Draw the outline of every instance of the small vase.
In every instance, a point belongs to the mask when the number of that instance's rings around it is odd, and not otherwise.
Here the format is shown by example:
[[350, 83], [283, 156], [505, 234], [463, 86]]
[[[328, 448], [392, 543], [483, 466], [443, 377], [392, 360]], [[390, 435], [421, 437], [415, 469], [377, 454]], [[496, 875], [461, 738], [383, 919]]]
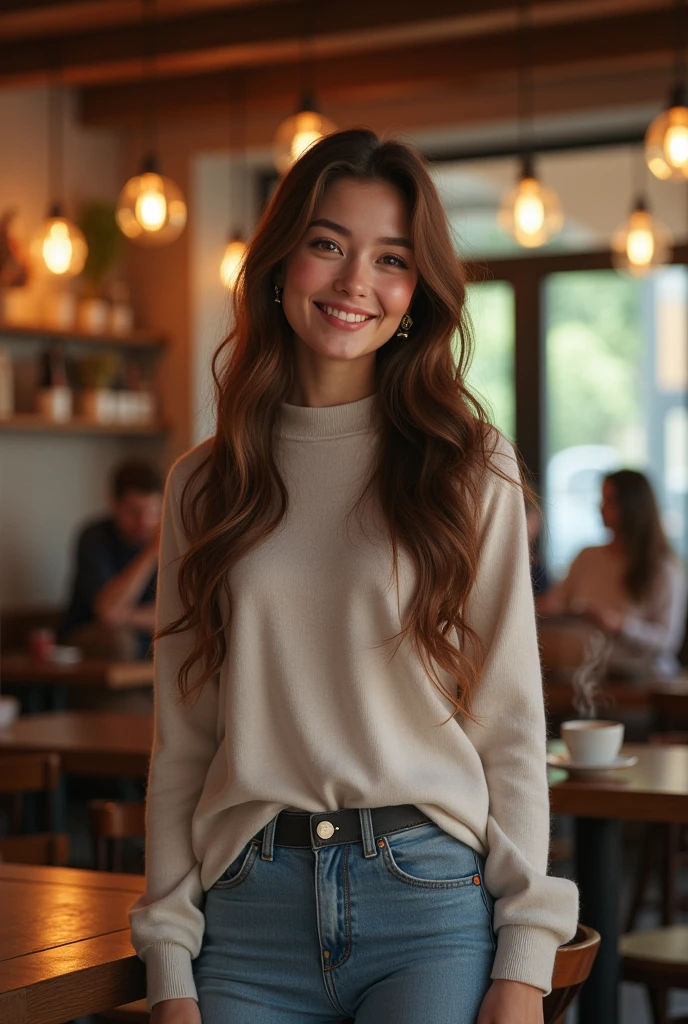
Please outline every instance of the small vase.
[[81, 299], [78, 309], [78, 325], [80, 330], [86, 333], [100, 334], [108, 330], [110, 317], [109, 305], [105, 300], [97, 298]]

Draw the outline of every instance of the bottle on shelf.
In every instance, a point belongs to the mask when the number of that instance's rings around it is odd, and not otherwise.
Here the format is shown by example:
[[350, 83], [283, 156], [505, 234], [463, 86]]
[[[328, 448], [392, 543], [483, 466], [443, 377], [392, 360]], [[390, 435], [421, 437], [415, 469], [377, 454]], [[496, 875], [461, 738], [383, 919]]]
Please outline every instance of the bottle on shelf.
[[61, 350], [57, 347], [51, 347], [41, 354], [38, 388], [36, 395], [36, 411], [47, 420], [54, 422], [65, 422], [70, 420], [72, 416], [73, 402], [72, 390], [68, 383], [65, 358]]

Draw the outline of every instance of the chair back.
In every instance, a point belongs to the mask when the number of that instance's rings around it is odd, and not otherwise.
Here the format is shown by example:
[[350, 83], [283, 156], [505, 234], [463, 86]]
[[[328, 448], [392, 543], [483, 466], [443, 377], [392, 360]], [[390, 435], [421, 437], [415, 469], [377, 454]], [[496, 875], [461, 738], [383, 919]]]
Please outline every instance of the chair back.
[[557, 949], [552, 980], [552, 990], [544, 999], [544, 1024], [558, 1024], [562, 1021], [567, 1010], [576, 997], [590, 973], [600, 944], [600, 934], [591, 928], [579, 924], [574, 939]]
[[1, 801], [9, 810], [11, 833], [20, 832], [22, 825], [23, 797], [28, 793], [43, 793], [45, 828], [46, 832], [54, 832], [55, 804], [61, 772], [61, 760], [59, 755], [51, 753], [13, 753], [0, 756], [0, 797], [9, 798]]
[[145, 834], [145, 804], [136, 802], [111, 801], [107, 800], [91, 800], [88, 805], [91, 832], [95, 847], [96, 869], [101, 870], [121, 871], [123, 859], [123, 840], [135, 838], [143, 838]]
[[40, 833], [36, 834], [19, 835], [0, 838], [0, 862], [11, 862], [35, 865], [64, 866], [68, 864], [70, 851], [69, 835], [64, 833]]

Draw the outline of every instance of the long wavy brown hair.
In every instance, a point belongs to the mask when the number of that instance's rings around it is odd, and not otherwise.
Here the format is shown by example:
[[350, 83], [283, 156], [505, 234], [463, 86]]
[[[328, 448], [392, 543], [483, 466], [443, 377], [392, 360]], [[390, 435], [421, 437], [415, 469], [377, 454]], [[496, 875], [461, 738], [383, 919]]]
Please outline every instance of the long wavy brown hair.
[[[473, 347], [465, 303], [467, 277], [452, 243], [448, 222], [424, 158], [408, 145], [361, 128], [333, 133], [312, 146], [281, 180], [249, 244], [235, 289], [233, 330], [213, 356], [217, 408], [217, 427], [206, 458], [190, 477], [181, 496], [182, 521], [190, 543], [178, 566], [178, 585], [183, 615], [157, 632], [156, 638], [191, 629], [194, 643], [178, 674], [181, 699], [189, 698], [219, 669], [226, 653], [227, 625], [232, 613], [230, 574], [234, 564], [275, 530], [287, 512], [289, 497], [275, 457], [274, 442], [280, 409], [294, 382], [293, 332], [274, 296], [274, 276], [305, 234], [324, 191], [334, 180], [383, 181], [398, 187], [408, 204], [418, 280], [410, 311], [414, 324], [407, 340], [393, 336], [376, 352], [377, 414], [380, 428], [373, 471], [356, 504], [369, 494], [376, 496], [391, 534], [394, 572], [398, 587], [398, 553], [402, 545], [416, 566], [417, 584], [409, 616], [400, 632], [382, 642], [410, 638], [434, 685], [450, 700], [456, 713], [470, 716], [470, 697], [480, 677], [482, 654], [479, 638], [466, 620], [465, 604], [477, 574], [479, 490], [498, 435], [464, 381]], [[445, 670], [456, 682], [456, 694], [447, 690], [436, 670]], [[223, 618], [220, 598], [224, 592], [227, 609]], [[461, 643], [451, 641], [454, 628]]]
[[624, 581], [630, 595], [637, 600], [644, 598], [651, 589], [664, 561], [673, 556], [661, 519], [657, 502], [649, 480], [643, 473], [635, 470], [624, 469], [604, 476], [604, 482], [612, 486], [620, 514], [620, 536], [623, 542], [628, 562]]

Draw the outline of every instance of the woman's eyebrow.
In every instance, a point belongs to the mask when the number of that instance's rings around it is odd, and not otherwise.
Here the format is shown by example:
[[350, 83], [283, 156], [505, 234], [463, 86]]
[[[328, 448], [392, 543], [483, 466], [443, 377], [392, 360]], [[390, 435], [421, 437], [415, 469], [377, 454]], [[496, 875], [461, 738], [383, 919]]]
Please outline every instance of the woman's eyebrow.
[[[332, 221], [324, 218], [312, 220], [308, 228], [318, 226], [330, 228], [347, 237], [351, 237], [352, 232], [347, 228]], [[393, 245], [413, 249], [412, 242], [404, 237], [395, 237], [383, 236], [376, 239], [376, 244], [387, 245]]]

